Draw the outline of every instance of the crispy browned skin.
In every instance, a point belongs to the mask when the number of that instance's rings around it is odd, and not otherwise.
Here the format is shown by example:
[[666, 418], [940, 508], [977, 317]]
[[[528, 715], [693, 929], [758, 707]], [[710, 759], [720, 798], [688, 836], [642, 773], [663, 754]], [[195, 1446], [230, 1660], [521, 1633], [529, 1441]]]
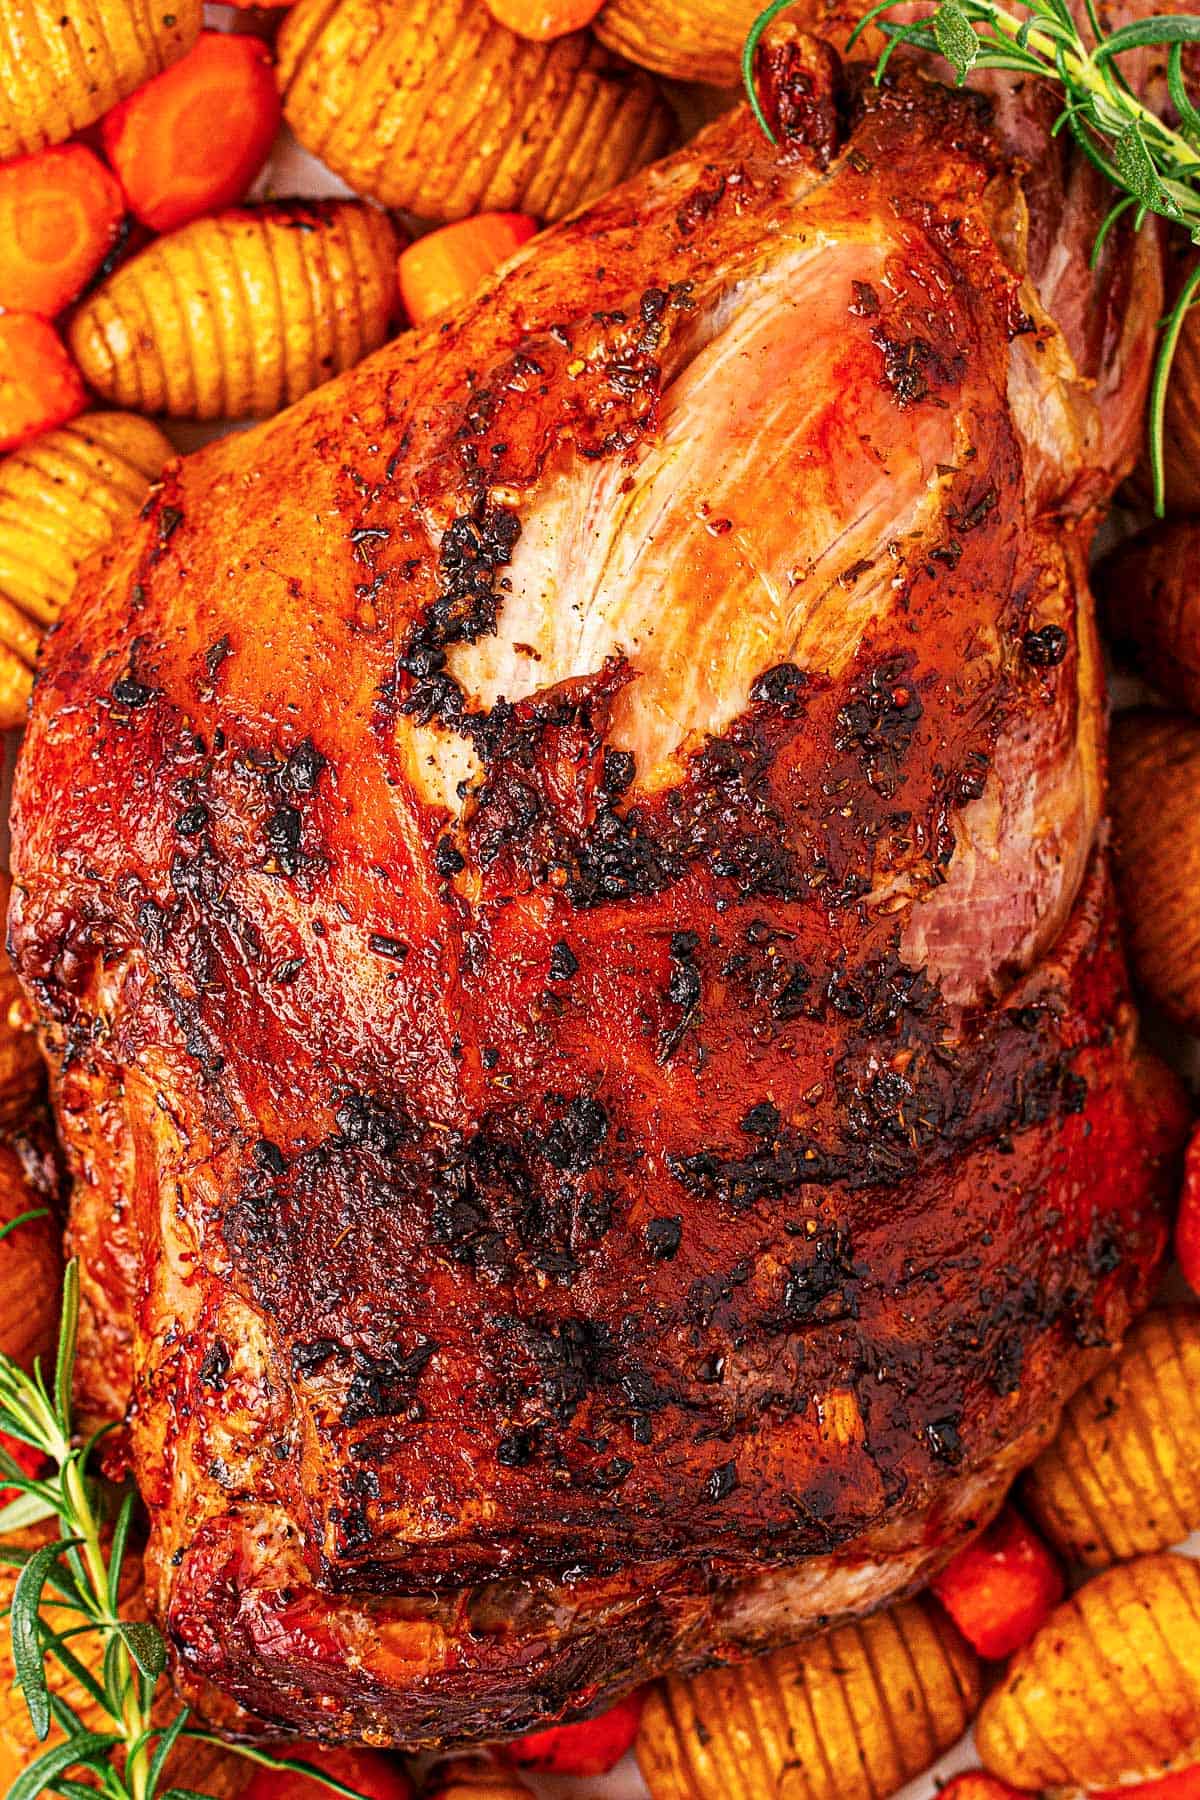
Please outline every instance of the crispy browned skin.
[[[505, 1733], [609, 1697], [650, 1670], [761, 1646], [913, 1584], [995, 1497], [1147, 1293], [1164, 1244], [1163, 1191], [1182, 1122], [1175, 1090], [1137, 1056], [1098, 829], [1100, 691], [1083, 572], [1095, 511], [1132, 455], [1158, 288], [1148, 259], [1117, 243], [1092, 292], [1085, 259], [1098, 200], [1047, 148], [1036, 107], [994, 136], [985, 105], [909, 76], [883, 95], [844, 85], [833, 54], [805, 40], [781, 55], [772, 102], [793, 141], [772, 153], [744, 112], [552, 235], [450, 324], [410, 335], [271, 425], [185, 461], [54, 640], [19, 774], [13, 942], [57, 1069], [58, 1109], [83, 1187], [74, 1218], [87, 1281], [83, 1378], [93, 1406], [119, 1411], [132, 1381], [131, 1455], [152, 1513], [158, 1601], [191, 1691], [309, 1731], [410, 1742]], [[1009, 151], [1041, 146], [1029, 235]]]

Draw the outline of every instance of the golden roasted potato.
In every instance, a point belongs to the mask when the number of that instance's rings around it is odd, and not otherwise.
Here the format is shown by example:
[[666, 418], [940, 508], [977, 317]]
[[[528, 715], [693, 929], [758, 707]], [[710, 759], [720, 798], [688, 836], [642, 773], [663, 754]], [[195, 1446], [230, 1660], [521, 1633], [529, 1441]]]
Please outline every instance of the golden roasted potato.
[[360, 201], [270, 202], [198, 219], [155, 241], [116, 271], [79, 307], [70, 329], [70, 346], [88, 382], [107, 399], [135, 411], [206, 420], [270, 415], [362, 358], [384, 341], [397, 306], [397, 234], [385, 213]]
[[1114, 825], [1116, 883], [1134, 972], [1153, 1000], [1185, 1029], [1200, 1030], [1200, 906], [1195, 902], [1200, 882], [1200, 723], [1177, 713], [1144, 709], [1123, 713], [1115, 720], [1110, 747], [1110, 808]]
[[1170, 700], [1200, 715], [1200, 519], [1171, 521], [1126, 540], [1098, 568], [1096, 586], [1110, 637], [1119, 643], [1132, 647], [1144, 676]]
[[1016, 1653], [1003, 1680], [985, 1701], [976, 1724], [976, 1743], [988, 1771], [1024, 1790], [1060, 1786], [1104, 1789], [1131, 1778], [1148, 1779], [1200, 1759], [1200, 1565], [1180, 1555], [1160, 1553], [1117, 1565], [1098, 1574], [1060, 1605], [1028, 1644]]
[[926, 1768], [965, 1731], [979, 1701], [979, 1671], [975, 1656], [942, 1610], [924, 1597], [736, 1667], [705, 1672], [689, 1680], [670, 1677], [648, 1698], [636, 1748], [637, 1760], [654, 1800], [880, 1800]]
[[119, 100], [182, 57], [197, 39], [202, 22], [202, 0], [65, 0], [0, 0], [0, 161], [63, 141], [101, 116]]
[[531, 1791], [514, 1772], [484, 1750], [456, 1755], [434, 1765], [429, 1771], [421, 1788], [422, 1800], [532, 1800]]
[[1132, 1327], [1118, 1359], [1079, 1391], [1064, 1411], [1057, 1436], [1025, 1476], [1024, 1502], [1048, 1539], [1067, 1559], [1094, 1568], [1179, 1543], [1200, 1525], [1200, 1385], [1200, 1308], [1179, 1306], [1149, 1312]]
[[583, 31], [545, 43], [529, 42], [498, 24], [480, 0], [301, 0], [284, 21], [277, 46], [285, 117], [302, 144], [361, 193], [428, 218], [449, 220], [475, 212], [519, 210], [549, 221], [604, 192], [665, 149], [674, 131], [674, 117], [650, 76], [615, 59]]
[[0, 460], [0, 729], [19, 723], [23, 715], [43, 626], [55, 622], [70, 598], [81, 563], [139, 511], [154, 481], [173, 452], [169, 442], [151, 422], [126, 413], [90, 413], [41, 436]]
[[659, 6], [652, 0], [607, 0], [594, 22], [594, 31], [605, 45], [636, 63], [664, 76], [729, 88], [739, 80], [741, 51], [748, 31], [763, 8], [759, 0], [666, 0]]

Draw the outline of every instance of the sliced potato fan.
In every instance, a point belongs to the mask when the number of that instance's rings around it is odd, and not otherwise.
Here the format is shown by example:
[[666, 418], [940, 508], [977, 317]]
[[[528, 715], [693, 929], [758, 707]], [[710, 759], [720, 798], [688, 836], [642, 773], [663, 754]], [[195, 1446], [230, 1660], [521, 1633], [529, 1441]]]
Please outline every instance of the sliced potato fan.
[[363, 202], [274, 202], [199, 219], [157, 240], [115, 272], [78, 310], [70, 330], [70, 346], [88, 382], [109, 401], [140, 411], [201, 420], [270, 416], [383, 343], [397, 305], [397, 234], [385, 214]]
[[623, 63], [582, 31], [542, 44], [521, 38], [497, 23], [480, 0], [301, 0], [286, 18], [277, 47], [285, 116], [301, 143], [361, 193], [428, 218], [450, 219], [476, 212], [518, 210], [549, 220], [604, 192], [665, 149], [674, 129], [673, 116], [650, 76]]
[[975, 1726], [981, 1760], [993, 1774], [1021, 1789], [1053, 1787], [1105, 1789], [1129, 1779], [1147, 1779], [1200, 1760], [1200, 1563], [1165, 1552], [1106, 1569], [1059, 1606], [1031, 1641], [1015, 1655], [1002, 1681], [985, 1702]]
[[0, 160], [59, 143], [100, 117], [134, 89], [181, 58], [198, 37], [202, 19], [202, 0], [0, 0]]
[[741, 52], [747, 34], [762, 8], [761, 0], [666, 0], [662, 5], [650, 0], [606, 0], [593, 26], [602, 43], [637, 63], [667, 77], [731, 88], [738, 80]]
[[138, 511], [173, 450], [164, 435], [149, 421], [124, 413], [91, 413], [39, 437], [0, 460], [0, 727], [21, 722], [43, 629], [57, 619], [70, 599], [80, 565]]
[[647, 1701], [637, 1745], [637, 1758], [653, 1800], [853, 1800], [880, 1800], [925, 1769], [965, 1731], [979, 1700], [977, 1659], [946, 1615], [924, 1598], [834, 1630], [821, 1637], [738, 1666], [706, 1672], [688, 1681], [670, 1677]]
[[1047, 1537], [1069, 1560], [1095, 1568], [1183, 1541], [1200, 1523], [1200, 1308], [1172, 1307], [1148, 1313], [1132, 1328], [1117, 1360], [1082, 1388], [1065, 1409], [1058, 1435], [1027, 1474], [1023, 1498]]

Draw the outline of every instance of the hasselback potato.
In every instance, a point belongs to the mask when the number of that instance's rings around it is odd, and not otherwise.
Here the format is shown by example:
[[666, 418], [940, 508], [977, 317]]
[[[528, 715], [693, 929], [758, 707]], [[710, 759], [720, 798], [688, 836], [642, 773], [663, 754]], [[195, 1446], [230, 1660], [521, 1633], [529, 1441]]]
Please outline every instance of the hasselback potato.
[[69, 331], [72, 350], [90, 385], [117, 405], [178, 418], [223, 419], [271, 415], [382, 344], [396, 309], [397, 234], [385, 213], [358, 201], [295, 202], [248, 206], [197, 220], [157, 240], [112, 274], [80, 307]]
[[0, 460], [0, 727], [15, 725], [23, 715], [42, 627], [55, 621], [70, 598], [81, 563], [138, 512], [173, 449], [155, 425], [131, 414], [90, 413], [37, 438]]
[[1113, 817], [1116, 881], [1130, 954], [1136, 975], [1151, 997], [1179, 1024], [1190, 1030], [1200, 1029], [1200, 871], [1200, 723], [1176, 713], [1139, 708], [1115, 719], [1110, 747], [1110, 809]]
[[101, 116], [120, 99], [183, 56], [199, 36], [203, 0], [65, 0], [0, 0], [0, 161], [63, 141]]
[[1118, 1359], [1079, 1391], [1064, 1411], [1057, 1436], [1026, 1475], [1025, 1502], [1048, 1538], [1070, 1560], [1094, 1568], [1179, 1543], [1200, 1525], [1200, 1308], [1170, 1307], [1148, 1313], [1132, 1327]]
[[760, 1800], [767, 1795], [793, 1794], [806, 1800], [881, 1800], [927, 1767], [966, 1730], [979, 1700], [979, 1664], [944, 1612], [923, 1598], [836, 1629], [819, 1638], [734, 1667], [705, 1672], [689, 1680], [669, 1677], [648, 1699], [637, 1744], [637, 1759], [654, 1800]]
[[1016, 1654], [1002, 1682], [986, 1699], [976, 1724], [976, 1741], [983, 1764], [994, 1774], [1022, 1789], [1065, 1786], [1102, 1790], [1131, 1778], [1147, 1779], [1200, 1759], [1200, 1566], [1187, 1558], [1163, 1552], [1104, 1570], [1060, 1605], [1030, 1643]]
[[1200, 713], [1200, 519], [1172, 521], [1127, 539], [1099, 567], [1096, 584], [1110, 638], [1132, 649], [1142, 673], [1165, 697], [1195, 713]]
[[284, 22], [277, 47], [285, 117], [301, 142], [360, 193], [429, 218], [450, 219], [476, 212], [517, 210], [552, 220], [605, 191], [665, 149], [674, 129], [674, 119], [651, 77], [612, 56], [583, 31], [540, 44], [518, 37], [495, 21], [482, 0], [299, 0]]
[[758, 0], [662, 0], [606, 0], [593, 26], [600, 41], [632, 61], [665, 76], [728, 88], [738, 81], [742, 45], [762, 6]]

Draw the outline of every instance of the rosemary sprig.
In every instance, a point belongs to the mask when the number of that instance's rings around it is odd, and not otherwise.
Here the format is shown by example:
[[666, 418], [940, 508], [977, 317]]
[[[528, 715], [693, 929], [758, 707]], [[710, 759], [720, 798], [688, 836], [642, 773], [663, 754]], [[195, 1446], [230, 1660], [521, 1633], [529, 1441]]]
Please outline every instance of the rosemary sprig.
[[[79, 1442], [72, 1421], [72, 1385], [79, 1304], [78, 1266], [72, 1261], [65, 1273], [61, 1328], [52, 1378], [47, 1381], [39, 1365], [31, 1376], [0, 1352], [0, 1431], [37, 1450], [50, 1466], [45, 1474], [31, 1475], [0, 1445], [0, 1482], [19, 1492], [0, 1512], [0, 1563], [19, 1569], [9, 1611], [13, 1665], [37, 1738], [45, 1741], [54, 1725], [60, 1735], [16, 1777], [6, 1800], [34, 1800], [45, 1791], [80, 1800], [204, 1800], [192, 1791], [165, 1785], [172, 1751], [180, 1740], [220, 1741], [191, 1724], [187, 1708], [180, 1708], [166, 1725], [154, 1719], [155, 1699], [167, 1665], [165, 1645], [154, 1624], [121, 1616], [121, 1580], [137, 1503], [133, 1489], [118, 1490], [92, 1472], [92, 1458], [103, 1431]], [[357, 1791], [300, 1759], [279, 1757], [258, 1747], [222, 1746], [259, 1765], [302, 1773], [349, 1800], [360, 1800]], [[90, 1701], [90, 1723], [49, 1684], [46, 1666], [56, 1660]], [[45, 1520], [57, 1521], [56, 1536], [34, 1550], [13, 1541], [14, 1534]], [[102, 1654], [79, 1657], [79, 1639], [99, 1638]]]
[[[1119, 192], [1097, 235], [1092, 260], [1097, 259], [1114, 222], [1132, 208], [1138, 230], [1152, 212], [1187, 230], [1194, 244], [1200, 244], [1200, 113], [1188, 92], [1183, 71], [1183, 45], [1200, 41], [1200, 14], [1152, 16], [1105, 35], [1092, 0], [1084, 0], [1091, 37], [1082, 31], [1068, 0], [1017, 0], [1009, 7], [992, 0], [939, 0], [922, 19], [900, 25], [887, 17], [903, 0], [879, 0], [860, 21], [849, 43], [876, 21], [887, 41], [875, 68], [878, 82], [900, 44], [951, 63], [961, 84], [976, 69], [1008, 70], [1057, 84], [1064, 100], [1054, 131], [1069, 130], [1083, 152]], [[1147, 419], [1155, 514], [1165, 511], [1163, 424], [1165, 396], [1178, 339], [1188, 310], [1200, 297], [1200, 263], [1190, 273], [1162, 324]], [[1166, 51], [1168, 89], [1178, 124], [1168, 124], [1137, 98], [1120, 70], [1121, 56], [1146, 47]], [[792, 0], [774, 0], [751, 27], [743, 53], [743, 77], [756, 118], [769, 139], [774, 139], [755, 92], [754, 55], [765, 28]]]

